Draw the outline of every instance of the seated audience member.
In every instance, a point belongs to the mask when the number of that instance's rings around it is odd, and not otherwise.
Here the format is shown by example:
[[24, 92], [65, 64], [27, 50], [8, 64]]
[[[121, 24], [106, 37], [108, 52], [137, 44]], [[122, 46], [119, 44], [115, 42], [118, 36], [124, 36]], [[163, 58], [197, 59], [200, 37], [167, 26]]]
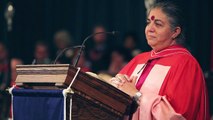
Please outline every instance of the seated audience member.
[[10, 63], [11, 67], [11, 86], [15, 85], [15, 81], [17, 76], [16, 67], [16, 65], [22, 65], [23, 64], [22, 60], [17, 58], [13, 58], [13, 60], [12, 58]]
[[49, 49], [48, 45], [43, 42], [37, 42], [36, 46], [35, 44], [35, 49], [34, 54], [35, 64], [50, 64], [51, 62], [50, 58], [49, 57]]
[[[64, 50], [65, 48], [70, 47], [72, 46], [72, 42], [73, 42], [72, 38], [70, 34], [67, 30], [60, 30], [56, 32], [54, 36], [54, 43], [56, 48], [54, 49], [56, 49], [55, 58], [60, 54], [60, 52]], [[72, 49], [68, 49], [70, 50], [65, 51], [60, 57], [57, 62], [57, 63], [64, 64], [72, 64], [71, 62], [74, 56], [74, 50]]]
[[0, 120], [3, 120], [8, 118], [9, 116], [10, 97], [8, 93], [7, 94], [5, 90], [10, 86], [11, 77], [9, 57], [8, 50], [5, 44], [1, 42], [0, 43]]
[[131, 55], [134, 56], [138, 55], [141, 51], [138, 47], [139, 42], [138, 37], [135, 33], [128, 32], [130, 33], [126, 33], [124, 37], [124, 47], [130, 51], [131, 51]]
[[[107, 41], [108, 39], [106, 34], [98, 34], [93, 37], [93, 40], [90, 40], [90, 43], [93, 43], [88, 45], [90, 46], [87, 46], [85, 51], [86, 53], [87, 59], [90, 61], [91, 65], [91, 70], [96, 73], [102, 71], [102, 70], [106, 70], [109, 64], [111, 51], [110, 49], [112, 49], [112, 46], [109, 45], [109, 41]], [[106, 30], [103, 26], [99, 25], [98, 25], [94, 27], [93, 33], [104, 32], [106, 32]]]

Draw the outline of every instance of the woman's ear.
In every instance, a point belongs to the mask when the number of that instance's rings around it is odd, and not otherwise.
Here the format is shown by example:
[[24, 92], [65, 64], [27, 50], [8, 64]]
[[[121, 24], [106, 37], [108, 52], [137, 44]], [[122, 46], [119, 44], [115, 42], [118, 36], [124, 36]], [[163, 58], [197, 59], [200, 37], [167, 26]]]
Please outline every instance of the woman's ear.
[[176, 27], [174, 30], [174, 32], [172, 36], [172, 39], [174, 39], [178, 37], [178, 36], [181, 32], [181, 28], [180, 27]]

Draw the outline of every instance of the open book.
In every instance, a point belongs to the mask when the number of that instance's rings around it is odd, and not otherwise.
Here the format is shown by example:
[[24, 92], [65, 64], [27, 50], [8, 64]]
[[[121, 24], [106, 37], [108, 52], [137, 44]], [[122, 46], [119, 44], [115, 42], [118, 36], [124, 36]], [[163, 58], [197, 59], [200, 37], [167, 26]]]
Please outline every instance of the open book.
[[110, 79], [113, 77], [111, 75], [104, 73], [97, 74], [92, 72], [86, 72], [86, 74], [87, 74], [98, 79], [108, 83], [110, 84]]

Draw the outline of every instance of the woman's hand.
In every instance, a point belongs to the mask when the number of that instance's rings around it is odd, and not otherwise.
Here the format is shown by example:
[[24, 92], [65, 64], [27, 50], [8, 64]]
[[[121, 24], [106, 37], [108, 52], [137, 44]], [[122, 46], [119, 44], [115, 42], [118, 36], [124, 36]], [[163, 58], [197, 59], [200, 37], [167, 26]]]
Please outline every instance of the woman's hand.
[[137, 79], [137, 77], [135, 76], [130, 77], [126, 75], [122, 74], [117, 74], [116, 76], [111, 79], [111, 81], [112, 85], [116, 87], [122, 91], [126, 93], [132, 97], [134, 96], [137, 91], [138, 93], [138, 91], [135, 86], [135, 83]]

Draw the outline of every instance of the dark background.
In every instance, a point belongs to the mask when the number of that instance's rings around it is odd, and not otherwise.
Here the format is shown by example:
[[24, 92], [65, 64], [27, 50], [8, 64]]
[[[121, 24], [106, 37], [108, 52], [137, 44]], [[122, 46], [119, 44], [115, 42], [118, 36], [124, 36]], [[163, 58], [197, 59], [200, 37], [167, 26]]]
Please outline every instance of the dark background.
[[[122, 43], [121, 38], [122, 34], [129, 31], [134, 31], [139, 35], [140, 41], [140, 48], [144, 51], [150, 50], [145, 40], [144, 31], [146, 19], [146, 11], [143, 0], [0, 0], [0, 41], [4, 41], [9, 47], [10, 57], [18, 57], [24, 60], [25, 64], [30, 64], [33, 59], [33, 48], [36, 41], [41, 40], [48, 42], [51, 45], [53, 45], [53, 36], [55, 32], [61, 29], [67, 29], [71, 34], [74, 40], [74, 45], [80, 44], [85, 37], [92, 33], [92, 29], [95, 24], [100, 23], [106, 26], [109, 31], [115, 30], [121, 33], [115, 41], [115, 42]], [[176, 0], [176, 2], [180, 4], [185, 13], [186, 19], [186, 24], [188, 28], [187, 33], [186, 45], [199, 62], [204, 72], [210, 70], [210, 58], [211, 54], [210, 50], [213, 46], [211, 43], [211, 31], [212, 23], [213, 9], [211, 0]], [[4, 14], [8, 2], [12, 2], [15, 9], [15, 15], [13, 19], [13, 29], [11, 32], [7, 32], [7, 27]], [[209, 91], [210, 99], [212, 94], [212, 87]], [[207, 82], [207, 84], [211, 84], [213, 82]]]

